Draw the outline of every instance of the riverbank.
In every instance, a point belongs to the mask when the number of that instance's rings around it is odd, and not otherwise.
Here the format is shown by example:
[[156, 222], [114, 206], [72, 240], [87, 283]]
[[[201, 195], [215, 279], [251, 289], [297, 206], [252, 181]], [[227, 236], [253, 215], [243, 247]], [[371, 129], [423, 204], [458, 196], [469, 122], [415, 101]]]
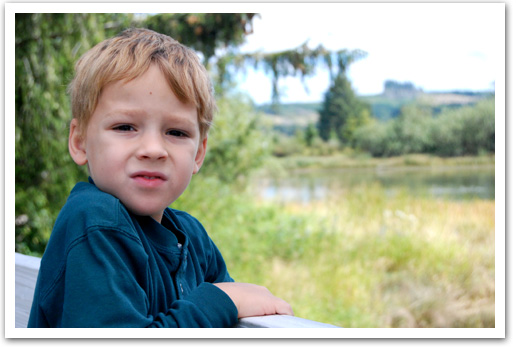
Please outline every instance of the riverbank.
[[495, 155], [491, 154], [475, 156], [451, 157], [441, 157], [425, 154], [413, 154], [384, 158], [376, 158], [366, 154], [353, 154], [339, 153], [332, 155], [324, 156], [294, 155], [282, 158], [275, 158], [276, 165], [286, 170], [301, 169], [362, 168], [380, 167], [384, 168], [424, 166], [433, 167], [458, 166], [495, 166]]

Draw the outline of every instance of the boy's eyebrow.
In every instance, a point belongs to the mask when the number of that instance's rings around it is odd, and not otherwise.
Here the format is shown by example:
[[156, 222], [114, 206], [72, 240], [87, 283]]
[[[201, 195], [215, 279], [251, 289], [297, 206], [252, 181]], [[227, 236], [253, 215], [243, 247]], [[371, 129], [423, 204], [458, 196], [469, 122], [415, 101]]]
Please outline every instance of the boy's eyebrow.
[[[106, 118], [113, 118], [122, 115], [132, 117], [137, 117], [143, 115], [147, 115], [147, 112], [143, 109], [136, 108], [126, 109], [121, 108], [119, 109], [115, 109], [108, 112], [103, 116]], [[185, 122], [193, 126], [197, 127], [197, 118], [192, 119], [188, 117], [183, 117], [179, 115], [172, 113], [166, 113], [166, 116], [174, 120], [174, 121], [178, 121]]]
[[113, 117], [121, 115], [132, 116], [137, 116], [138, 114], [142, 114], [143, 110], [125, 109], [114, 109], [116, 110], [111, 110], [104, 115], [106, 117]]

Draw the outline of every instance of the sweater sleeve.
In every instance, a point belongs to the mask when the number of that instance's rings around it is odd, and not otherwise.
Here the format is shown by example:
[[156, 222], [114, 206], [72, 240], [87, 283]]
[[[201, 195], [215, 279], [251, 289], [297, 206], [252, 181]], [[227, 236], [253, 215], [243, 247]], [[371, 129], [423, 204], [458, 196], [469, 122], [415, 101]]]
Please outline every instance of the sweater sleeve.
[[133, 237], [113, 229], [105, 231], [92, 230], [73, 245], [68, 254], [64, 274], [64, 289], [61, 327], [68, 327], [228, 327], [236, 324], [237, 314], [236, 308], [228, 296], [213, 284], [202, 283], [184, 298], [173, 302], [166, 311], [155, 316], [148, 314], [149, 299], [141, 285], [145, 284], [149, 275], [146, 255], [138, 241]]
[[148, 327], [229, 327], [235, 325], [238, 319], [238, 313], [236, 307], [228, 295], [217, 287], [210, 283], [205, 283], [199, 284], [199, 287], [183, 299], [175, 301], [166, 314], [160, 313]]
[[205, 281], [213, 283], [224, 282], [234, 282], [234, 281], [229, 274], [227, 267], [222, 255], [217, 247], [207, 235], [209, 242], [209, 251], [210, 251], [208, 259], [206, 275], [206, 279]]

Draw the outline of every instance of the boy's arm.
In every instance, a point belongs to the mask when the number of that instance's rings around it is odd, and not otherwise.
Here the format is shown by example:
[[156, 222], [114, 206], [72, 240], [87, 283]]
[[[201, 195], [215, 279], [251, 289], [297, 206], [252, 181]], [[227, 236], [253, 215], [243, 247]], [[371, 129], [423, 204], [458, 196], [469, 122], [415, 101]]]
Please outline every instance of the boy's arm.
[[[183, 299], [172, 302], [167, 309], [155, 316], [149, 313], [149, 297], [140, 285], [145, 283], [146, 258], [134, 258], [142, 255], [141, 244], [117, 232], [101, 231], [90, 231], [84, 240], [76, 244], [68, 253], [63, 291], [62, 308], [61, 320], [57, 325], [63, 327], [227, 327], [236, 324], [237, 310], [230, 298], [218, 288], [208, 283], [202, 283]], [[51, 311], [51, 307], [46, 308]]]
[[183, 299], [174, 301], [166, 313], [161, 313], [146, 327], [230, 327], [236, 324], [237, 320], [237, 309], [229, 297], [222, 291], [210, 283], [202, 283], [194, 290]]

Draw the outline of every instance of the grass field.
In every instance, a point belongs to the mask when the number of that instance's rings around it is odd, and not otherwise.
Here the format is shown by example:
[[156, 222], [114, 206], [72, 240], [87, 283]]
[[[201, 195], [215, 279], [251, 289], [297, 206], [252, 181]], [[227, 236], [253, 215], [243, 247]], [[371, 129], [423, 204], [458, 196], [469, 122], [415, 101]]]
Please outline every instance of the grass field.
[[179, 202], [174, 206], [188, 211], [200, 219], [224, 255], [232, 276], [238, 281], [265, 285], [275, 294], [290, 302], [297, 316], [346, 327], [494, 327], [495, 282], [494, 276], [495, 200], [450, 201], [421, 197], [413, 197], [406, 191], [387, 198], [380, 183], [345, 189], [325, 201], [302, 204], [293, 203], [281, 205], [260, 201], [247, 192], [239, 191], [206, 178], [199, 178]]

